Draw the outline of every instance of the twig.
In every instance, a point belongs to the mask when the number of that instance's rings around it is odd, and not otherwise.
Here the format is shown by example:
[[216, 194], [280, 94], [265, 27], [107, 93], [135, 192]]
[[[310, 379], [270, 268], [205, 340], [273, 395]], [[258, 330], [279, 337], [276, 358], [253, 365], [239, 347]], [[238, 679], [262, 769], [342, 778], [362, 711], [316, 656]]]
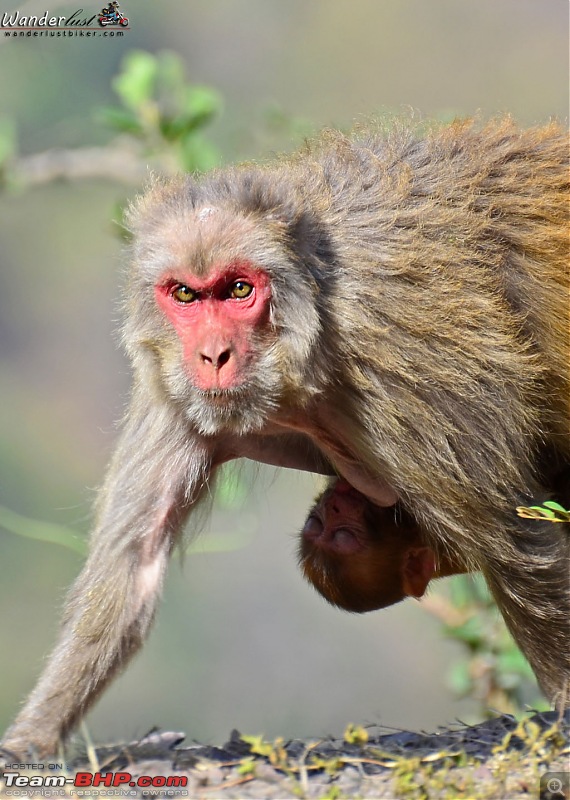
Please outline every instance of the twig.
[[13, 160], [6, 165], [9, 179], [20, 187], [29, 188], [59, 180], [72, 181], [97, 178], [133, 185], [139, 185], [147, 179], [151, 170], [165, 174], [171, 174], [175, 170], [167, 166], [163, 159], [145, 159], [131, 149], [113, 146], [73, 149], [54, 149]]
[[469, 613], [463, 612], [454, 607], [451, 603], [439, 595], [429, 595], [421, 599], [420, 604], [422, 608], [448, 626], [452, 627], [456, 627], [465, 623], [471, 615]]

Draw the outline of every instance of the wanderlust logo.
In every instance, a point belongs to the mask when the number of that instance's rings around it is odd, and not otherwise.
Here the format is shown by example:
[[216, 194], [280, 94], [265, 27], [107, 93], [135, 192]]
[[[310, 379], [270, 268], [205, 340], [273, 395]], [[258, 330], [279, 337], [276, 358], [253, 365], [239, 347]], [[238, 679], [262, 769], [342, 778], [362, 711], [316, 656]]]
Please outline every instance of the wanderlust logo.
[[4, 12], [0, 19], [0, 30], [4, 30], [4, 36], [18, 37], [23, 36], [33, 37], [44, 36], [122, 36], [124, 30], [129, 30], [129, 19], [122, 11], [117, 0], [113, 0], [100, 11], [91, 15], [85, 12], [83, 8], [78, 9], [68, 16], [52, 15], [47, 9], [42, 15], [22, 15], [19, 11], [9, 12]]

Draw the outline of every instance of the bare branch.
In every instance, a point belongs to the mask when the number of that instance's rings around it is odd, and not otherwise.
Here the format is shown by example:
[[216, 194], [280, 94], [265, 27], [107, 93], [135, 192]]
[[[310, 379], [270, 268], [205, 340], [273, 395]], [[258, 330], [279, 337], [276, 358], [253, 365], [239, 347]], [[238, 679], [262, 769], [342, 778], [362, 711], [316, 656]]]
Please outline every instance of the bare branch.
[[144, 158], [129, 148], [108, 146], [72, 149], [53, 149], [11, 161], [8, 168], [10, 179], [20, 187], [29, 188], [59, 180], [75, 181], [95, 178], [109, 180], [133, 186], [140, 185], [148, 178], [150, 171], [166, 174], [171, 174], [175, 172], [174, 164], [167, 164], [164, 158]]
[[452, 627], [457, 627], [465, 623], [472, 614], [463, 612], [453, 606], [453, 604], [440, 595], [434, 594], [425, 596], [421, 599], [420, 604], [423, 609], [446, 625]]

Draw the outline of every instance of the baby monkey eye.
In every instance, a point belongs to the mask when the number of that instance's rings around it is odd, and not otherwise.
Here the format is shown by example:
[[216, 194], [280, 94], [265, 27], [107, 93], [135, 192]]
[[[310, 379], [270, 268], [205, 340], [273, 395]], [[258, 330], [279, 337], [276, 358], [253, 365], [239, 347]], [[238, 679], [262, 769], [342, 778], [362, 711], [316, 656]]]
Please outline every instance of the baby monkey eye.
[[197, 296], [196, 292], [189, 287], [185, 285], [180, 285], [172, 292], [172, 296], [179, 302], [184, 303], [190, 303], [194, 301]]
[[245, 298], [249, 296], [253, 290], [253, 286], [249, 283], [241, 280], [235, 282], [230, 288], [230, 296], [234, 298], [241, 299]]

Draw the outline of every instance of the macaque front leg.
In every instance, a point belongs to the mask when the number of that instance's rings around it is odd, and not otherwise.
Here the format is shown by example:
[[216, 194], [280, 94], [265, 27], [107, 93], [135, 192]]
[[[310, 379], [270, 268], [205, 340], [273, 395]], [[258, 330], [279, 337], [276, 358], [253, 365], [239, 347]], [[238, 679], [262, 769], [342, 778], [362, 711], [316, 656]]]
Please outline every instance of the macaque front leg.
[[210, 466], [209, 451], [200, 439], [193, 438], [182, 420], [174, 418], [172, 410], [159, 405], [153, 406], [135, 396], [128, 419], [100, 496], [96, 526], [92, 537], [90, 553], [84, 568], [68, 596], [59, 640], [36, 687], [2, 742], [3, 748], [21, 757], [29, 751], [41, 757], [54, 754], [60, 742], [92, 704], [115, 673], [123, 667], [142, 644], [152, 622], [169, 556], [185, 518], [207, 482]]

